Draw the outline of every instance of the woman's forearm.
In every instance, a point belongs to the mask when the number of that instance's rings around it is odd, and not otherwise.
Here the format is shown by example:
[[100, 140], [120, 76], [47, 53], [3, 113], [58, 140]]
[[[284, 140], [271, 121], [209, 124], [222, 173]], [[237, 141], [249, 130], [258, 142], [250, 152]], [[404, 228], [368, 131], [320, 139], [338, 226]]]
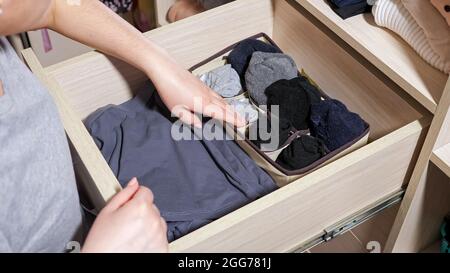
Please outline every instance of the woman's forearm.
[[[166, 51], [147, 39], [136, 29], [97, 0], [0, 0], [3, 12], [0, 16], [0, 35], [5, 35], [42, 28], [48, 28], [124, 61], [143, 71], [152, 81], [166, 106], [178, 117], [186, 123], [201, 126], [201, 120], [193, 112], [197, 112], [240, 126], [245, 126], [245, 121], [237, 116], [227, 105], [223, 99], [204, 84], [196, 77], [181, 67], [170, 57]], [[202, 100], [201, 109], [195, 108], [198, 98]]]
[[3, 11], [0, 17], [0, 35], [8, 35], [43, 28], [49, 28], [84, 44], [88, 45], [105, 53], [121, 59], [142, 70], [151, 76], [156, 74], [153, 70], [170, 62], [170, 58], [166, 52], [148, 40], [136, 29], [123, 19], [97, 0], [14, 0], [0, 0], [0, 4]]
[[155, 74], [154, 68], [164, 64], [165, 60], [170, 58], [166, 52], [147, 39], [135, 28], [97, 0], [74, 0], [70, 1], [62, 0], [52, 0], [51, 16], [47, 27], [55, 31], [96, 49], [125, 61], [150, 75]]

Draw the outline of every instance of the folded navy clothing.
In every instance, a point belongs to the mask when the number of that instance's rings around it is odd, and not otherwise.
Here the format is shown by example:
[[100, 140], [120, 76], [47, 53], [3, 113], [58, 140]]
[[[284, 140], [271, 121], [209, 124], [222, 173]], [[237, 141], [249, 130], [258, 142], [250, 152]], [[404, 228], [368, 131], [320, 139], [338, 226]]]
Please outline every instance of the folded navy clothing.
[[246, 39], [238, 44], [230, 53], [227, 59], [228, 63], [236, 70], [239, 75], [241, 79], [242, 86], [246, 89], [245, 80], [245, 74], [249, 65], [251, 59], [254, 52], [277, 53], [282, 53], [279, 49], [271, 45], [259, 40], [255, 39]]
[[298, 138], [297, 138], [285, 149], [282, 152], [279, 156], [276, 161], [281, 166], [286, 169], [292, 171], [301, 169], [310, 165], [321, 158], [326, 155], [327, 149], [324, 144], [322, 140], [308, 135], [304, 135]]
[[371, 12], [372, 6], [367, 3], [367, 1], [360, 1], [357, 3], [339, 7], [332, 2], [334, 1], [329, 0], [330, 5], [333, 10], [343, 19], [347, 19], [354, 16], [365, 13]]
[[367, 128], [367, 125], [361, 117], [357, 114], [349, 111], [345, 105], [337, 100], [329, 99], [320, 102], [320, 103], [311, 105], [311, 112], [310, 121], [311, 125], [310, 130], [312, 135], [323, 140], [327, 148], [331, 151], [333, 151], [341, 147], [362, 135]]
[[364, 3], [362, 2], [367, 3], [367, 0], [329, 0], [337, 7], [343, 7], [350, 6], [355, 4]]
[[212, 136], [200, 136], [198, 129], [187, 129], [198, 140], [174, 140], [172, 132], [182, 132], [186, 127], [178, 123], [172, 118], [151, 84], [147, 83], [135, 98], [119, 106], [109, 105], [98, 110], [88, 117], [85, 124], [105, 159], [123, 187], [132, 177], [137, 177], [141, 184], [153, 190], [155, 203], [160, 210], [162, 217], [168, 222], [168, 240], [172, 241], [252, 201], [269, 193], [277, 188], [270, 176], [257, 166], [233, 140], [207, 140]]
[[279, 106], [279, 118], [290, 121], [295, 128], [299, 130], [306, 130], [309, 126], [309, 118], [311, 106], [312, 104], [319, 103], [321, 99], [320, 93], [316, 87], [310, 84], [306, 77], [301, 76], [290, 80], [279, 80], [268, 87], [265, 91], [269, 107], [273, 114], [272, 106]]

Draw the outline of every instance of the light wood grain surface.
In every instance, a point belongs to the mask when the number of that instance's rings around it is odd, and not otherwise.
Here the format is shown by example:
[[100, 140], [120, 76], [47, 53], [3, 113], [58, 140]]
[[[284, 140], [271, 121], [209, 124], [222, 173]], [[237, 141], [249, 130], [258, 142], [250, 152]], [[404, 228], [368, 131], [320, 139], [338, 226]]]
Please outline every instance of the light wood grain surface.
[[450, 144], [448, 144], [433, 152], [431, 159], [431, 161], [441, 169], [446, 175], [450, 177]]
[[365, 57], [373, 63], [407, 92], [427, 108], [430, 112], [435, 112], [438, 103], [442, 94], [448, 76], [432, 67], [428, 64], [408, 45], [399, 37], [393, 33], [376, 25], [371, 14], [360, 15], [344, 20], [339, 17], [329, 6], [325, 0], [295, 0], [300, 4]]
[[424, 209], [432, 205], [437, 201], [440, 194], [440, 190], [435, 190], [436, 198], [428, 190], [428, 184], [432, 182], [429, 176], [430, 159], [433, 151], [449, 142], [450, 136], [450, 78], [449, 78], [440, 101], [415, 167], [404, 198], [390, 234], [386, 247], [386, 252], [418, 252], [434, 241], [432, 234], [435, 227], [428, 222], [436, 222], [436, 214], [431, 213], [427, 218], [423, 213]]

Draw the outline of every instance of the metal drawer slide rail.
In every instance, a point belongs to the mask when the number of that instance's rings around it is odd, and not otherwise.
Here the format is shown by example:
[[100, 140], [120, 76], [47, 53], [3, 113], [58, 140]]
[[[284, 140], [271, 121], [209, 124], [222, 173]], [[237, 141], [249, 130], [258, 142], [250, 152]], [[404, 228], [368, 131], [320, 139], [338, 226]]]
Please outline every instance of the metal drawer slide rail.
[[306, 251], [316, 246], [329, 241], [339, 236], [363, 223], [368, 220], [372, 218], [384, 210], [391, 207], [396, 204], [400, 202], [403, 198], [405, 190], [401, 190], [387, 198], [382, 200], [378, 202], [374, 205], [370, 207], [364, 209], [330, 227], [325, 229], [318, 237], [302, 245], [297, 249], [292, 252], [297, 253], [301, 253]]

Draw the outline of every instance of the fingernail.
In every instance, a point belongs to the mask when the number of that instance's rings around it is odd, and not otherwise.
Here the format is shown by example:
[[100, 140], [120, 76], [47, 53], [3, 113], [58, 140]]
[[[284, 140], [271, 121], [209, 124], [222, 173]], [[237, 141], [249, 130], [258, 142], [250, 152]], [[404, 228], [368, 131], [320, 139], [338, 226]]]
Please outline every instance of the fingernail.
[[136, 177], [132, 178], [132, 179], [128, 184], [127, 186], [133, 186], [137, 184], [138, 182]]

